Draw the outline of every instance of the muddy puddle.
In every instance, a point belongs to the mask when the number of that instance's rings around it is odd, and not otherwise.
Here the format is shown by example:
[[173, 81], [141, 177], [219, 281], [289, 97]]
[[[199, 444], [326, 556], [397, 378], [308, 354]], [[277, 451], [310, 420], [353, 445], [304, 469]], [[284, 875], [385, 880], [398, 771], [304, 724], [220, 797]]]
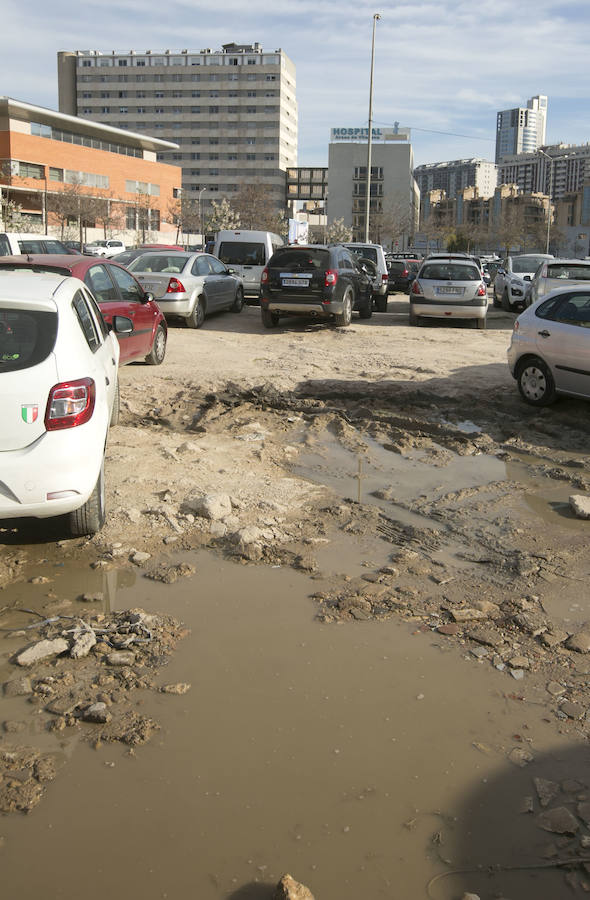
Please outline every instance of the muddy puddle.
[[[51, 584], [17, 584], [2, 592], [2, 602], [40, 608], [48, 595], [74, 598], [87, 591], [101, 591], [108, 611], [137, 607], [174, 616], [191, 628], [161, 675], [162, 682], [189, 682], [193, 688], [182, 696], [140, 693], [140, 709], [160, 722], [161, 732], [132, 756], [117, 744], [94, 749], [66, 734], [39, 734], [30, 705], [21, 698], [2, 699], [3, 718], [29, 718], [28, 741], [53, 745], [67, 760], [42, 803], [29, 814], [0, 819], [2, 874], [7, 896], [97, 900], [102, 897], [183, 900], [271, 900], [271, 887], [286, 870], [311, 888], [317, 900], [429, 897], [450, 900], [474, 889], [483, 897], [554, 899], [563, 895], [563, 873], [555, 868], [505, 871], [504, 867], [537, 864], [553, 837], [537, 827], [538, 801], [530, 799], [532, 814], [521, 813], [532, 794], [534, 769], [559, 779], [561, 768], [583, 781], [588, 752], [555, 733], [539, 705], [525, 702], [526, 691], [509, 677], [446, 645], [444, 637], [395, 620], [337, 625], [320, 625], [310, 594], [330, 582], [330, 574], [313, 578], [290, 569], [238, 565], [203, 551], [188, 556], [197, 574], [169, 586], [146, 580], [139, 571], [96, 571], [72, 565], [47, 567]], [[0, 680], [14, 674], [8, 660], [19, 642], [3, 637]], [[456, 874], [426, 886], [436, 875], [475, 866], [502, 866], [490, 874]], [[536, 759], [526, 769], [515, 766], [507, 756], [524, 750]], [[350, 565], [362, 566], [362, 554], [348, 549]]]

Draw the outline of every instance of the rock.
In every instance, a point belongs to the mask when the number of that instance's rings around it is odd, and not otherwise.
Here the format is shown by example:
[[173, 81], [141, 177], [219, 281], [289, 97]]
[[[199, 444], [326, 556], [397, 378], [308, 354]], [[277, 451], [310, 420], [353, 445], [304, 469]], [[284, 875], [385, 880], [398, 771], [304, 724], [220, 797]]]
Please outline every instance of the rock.
[[151, 558], [151, 554], [147, 552], [141, 551], [134, 551], [130, 557], [130, 561], [136, 565], [141, 565], [146, 562]]
[[462, 623], [474, 620], [483, 619], [487, 618], [486, 613], [474, 608], [462, 608], [464, 609], [451, 610], [451, 615], [456, 623]]
[[88, 655], [92, 647], [96, 645], [97, 641], [95, 633], [93, 631], [89, 631], [82, 634], [76, 638], [70, 652], [70, 657], [76, 659], [84, 658]]
[[566, 645], [567, 648], [580, 653], [586, 653], [590, 652], [590, 632], [586, 631], [583, 631], [573, 635], [567, 640]]
[[577, 815], [582, 819], [586, 826], [590, 826], [590, 802], [580, 802], [577, 806]]
[[185, 501], [185, 506], [191, 511], [204, 518], [212, 520], [220, 520], [232, 514], [232, 507], [230, 497], [225, 494], [207, 494], [200, 497], [190, 498]]
[[552, 681], [547, 684], [546, 688], [547, 692], [553, 696], [559, 696], [565, 693], [566, 689], [563, 685], [557, 682]]
[[3, 728], [6, 733], [19, 733], [25, 731], [27, 727], [27, 723], [23, 721], [11, 720], [7, 720], [3, 722]]
[[530, 661], [527, 657], [521, 656], [515, 656], [508, 660], [509, 666], [513, 669], [530, 669]]
[[524, 674], [525, 674], [523, 669], [510, 669], [510, 673], [512, 677], [516, 680], [521, 680], [524, 678]]
[[575, 834], [579, 829], [579, 823], [570, 810], [565, 807], [558, 807], [547, 811], [538, 816], [537, 821], [540, 827], [549, 832], [560, 834]]
[[245, 546], [259, 541], [262, 537], [262, 533], [260, 529], [255, 526], [251, 525], [243, 528], [234, 533], [233, 538], [234, 542], [241, 546]]
[[551, 649], [566, 641], [569, 636], [567, 632], [555, 629], [553, 629], [541, 635], [541, 642], [547, 647]]
[[82, 602], [92, 603], [93, 602], [98, 602], [102, 603], [104, 599], [104, 594], [101, 592], [97, 592], [93, 593], [86, 593], [78, 597], [77, 599]]
[[30, 666], [45, 659], [47, 659], [65, 652], [69, 649], [68, 641], [62, 638], [57, 638], [52, 640], [43, 640], [21, 652], [16, 658], [16, 662], [21, 666]]
[[533, 780], [540, 804], [543, 808], [547, 807], [552, 800], [556, 797], [559, 792], [559, 785], [556, 783], [546, 779], [535, 777]]
[[547, 630], [547, 622], [543, 616], [534, 612], [527, 611], [519, 613], [513, 617], [513, 621], [522, 631], [534, 637], [538, 636]]
[[135, 654], [130, 651], [115, 651], [107, 654], [106, 659], [107, 663], [112, 666], [124, 666], [133, 665], [135, 662]]
[[141, 510], [134, 508], [130, 508], [124, 511], [128, 519], [135, 524], [137, 524], [141, 521], [142, 515]]
[[583, 718], [585, 714], [585, 708], [582, 706], [566, 699], [559, 707], [562, 712], [569, 718], [579, 720]]
[[497, 604], [487, 600], [481, 599], [473, 602], [473, 607], [477, 609], [486, 614], [487, 617], [494, 618], [500, 614], [500, 609]]
[[225, 537], [228, 532], [228, 528], [227, 523], [215, 520], [217, 521], [213, 521], [209, 529], [210, 535], [215, 538], [221, 538]]
[[111, 713], [109, 712], [105, 703], [101, 702], [93, 703], [83, 712], [82, 717], [83, 721], [99, 724], [105, 724], [111, 721], [112, 717]]
[[495, 648], [505, 643], [504, 636], [493, 628], [480, 627], [472, 629], [467, 632], [467, 637], [481, 644]]
[[513, 764], [523, 768], [535, 759], [532, 753], [524, 748], [514, 748], [507, 757]]
[[480, 896], [474, 893], [469, 892], [465, 892], [462, 896], [461, 900], [480, 900]]
[[169, 684], [163, 685], [160, 689], [161, 693], [180, 695], [187, 693], [191, 688], [191, 684], [187, 683], [178, 683], [174, 684]]
[[282, 876], [275, 889], [272, 900], [314, 900], [314, 897], [309, 888], [298, 882], [288, 873]]
[[454, 635], [458, 634], [460, 630], [458, 625], [454, 623], [450, 623], [448, 624], [444, 624], [437, 627], [437, 632], [444, 635]]
[[573, 794], [578, 793], [584, 790], [585, 786], [580, 782], [574, 779], [565, 779], [561, 784], [561, 790], [565, 793]]
[[570, 495], [569, 500], [570, 506], [575, 515], [579, 518], [586, 519], [590, 519], [590, 497], [582, 495]]
[[487, 658], [489, 652], [486, 648], [482, 646], [477, 646], [479, 647], [471, 648], [470, 653], [475, 657], [479, 659]]
[[32, 693], [32, 687], [30, 679], [28, 677], [24, 676], [4, 683], [3, 688], [5, 698], [6, 697], [24, 696]]
[[35, 576], [29, 579], [29, 583], [36, 585], [41, 584], [45, 584], [49, 583], [53, 580], [45, 576]]

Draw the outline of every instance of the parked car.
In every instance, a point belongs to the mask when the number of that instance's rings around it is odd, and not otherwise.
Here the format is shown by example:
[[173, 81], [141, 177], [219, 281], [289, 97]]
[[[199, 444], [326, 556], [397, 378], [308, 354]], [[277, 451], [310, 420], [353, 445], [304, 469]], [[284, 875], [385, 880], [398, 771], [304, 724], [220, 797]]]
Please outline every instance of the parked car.
[[590, 399], [590, 285], [571, 286], [554, 291], [537, 301], [518, 316], [514, 324], [511, 342], [507, 352], [510, 370], [517, 383], [521, 395], [526, 402], [535, 406], [544, 406], [552, 403], [558, 393]]
[[63, 243], [69, 253], [73, 251], [77, 254], [83, 252], [83, 246], [80, 241], [68, 240], [64, 240]]
[[0, 234], [0, 256], [8, 256], [18, 254], [33, 254], [37, 253], [68, 254], [68, 248], [60, 241], [48, 235], [32, 233], [12, 232], [4, 232]]
[[260, 302], [263, 325], [268, 328], [277, 326], [281, 316], [303, 315], [323, 319], [333, 320], [336, 325], [345, 326], [350, 325], [353, 309], [357, 309], [361, 318], [371, 318], [373, 280], [360, 260], [343, 245], [290, 245], [276, 251], [263, 271]]
[[385, 257], [385, 253], [382, 245], [377, 244], [354, 242], [356, 243], [346, 243], [343, 245], [356, 254], [357, 258], [370, 260], [375, 266], [375, 273], [373, 277], [373, 302], [377, 311], [384, 312], [387, 310], [388, 294], [388, 269]]
[[590, 262], [577, 259], [552, 259], [540, 265], [527, 288], [525, 296], [525, 303], [527, 307], [554, 290], [577, 284], [582, 281], [590, 282]]
[[238, 229], [218, 231], [212, 253], [225, 264], [231, 267], [242, 278], [244, 296], [258, 298], [260, 294], [261, 278], [262, 272], [275, 250], [284, 245], [284, 240], [277, 234], [267, 231], [262, 231]]
[[2, 479], [0, 494], [0, 519], [41, 518], [63, 516], [67, 533], [72, 537], [95, 533], [102, 527], [105, 517], [104, 457], [109, 425], [117, 422], [119, 410], [118, 372], [119, 346], [114, 333], [123, 334], [132, 324], [127, 318], [116, 317], [111, 331], [107, 326], [91, 293], [79, 279], [64, 274], [29, 271], [0, 272], [0, 392]]
[[111, 239], [109, 240], [95, 240], [84, 246], [84, 254], [106, 258], [111, 258], [122, 252], [126, 249], [124, 242], [119, 239]]
[[242, 281], [216, 257], [200, 252], [190, 254], [179, 251], [154, 251], [145, 253], [129, 263], [129, 271], [135, 275], [145, 290], [153, 293], [166, 317], [181, 317], [189, 328], [201, 328], [206, 315], [226, 309], [238, 313], [243, 309], [244, 297]]
[[179, 250], [181, 251], [186, 249], [179, 245], [170, 245], [146, 244], [132, 249], [126, 250], [111, 257], [112, 261], [116, 262], [126, 267], [135, 259], [149, 251], [165, 249], [163, 250]]
[[407, 292], [417, 273], [420, 267], [420, 262], [414, 259], [396, 258], [391, 261], [388, 267], [388, 292], [403, 291]]
[[121, 365], [142, 359], [152, 365], [160, 365], [165, 358], [167, 339], [167, 325], [162, 312], [151, 294], [145, 292], [139, 283], [125, 268], [110, 260], [100, 260], [90, 257], [80, 256], [34, 255], [24, 259], [20, 257], [0, 258], [0, 274], [9, 270], [43, 272], [59, 272], [63, 275], [72, 275], [80, 279], [92, 292], [107, 323], [111, 324], [116, 316], [126, 316], [131, 322], [131, 328], [119, 336]]
[[478, 328], [485, 329], [488, 303], [486, 286], [483, 281], [481, 271], [473, 260], [452, 255], [447, 257], [428, 257], [421, 266], [410, 290], [410, 325], [420, 325], [423, 317], [462, 319], [474, 321]]
[[493, 285], [493, 305], [497, 307], [501, 306], [504, 310], [509, 311], [523, 309], [525, 305], [525, 296], [527, 288], [527, 282], [531, 281], [535, 272], [544, 261], [553, 258], [550, 254], [522, 254], [520, 255], [508, 256], [503, 260], [496, 272]]

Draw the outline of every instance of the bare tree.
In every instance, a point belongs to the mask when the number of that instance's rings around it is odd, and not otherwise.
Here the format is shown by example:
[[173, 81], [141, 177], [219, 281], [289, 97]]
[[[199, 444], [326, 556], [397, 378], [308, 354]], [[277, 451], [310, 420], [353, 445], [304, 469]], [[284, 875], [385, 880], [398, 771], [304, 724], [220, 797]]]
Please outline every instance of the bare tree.
[[233, 200], [232, 205], [240, 220], [241, 227], [251, 229], [278, 232], [285, 231], [286, 221], [285, 210], [277, 206], [272, 190], [269, 185], [254, 182], [247, 184], [243, 184]]
[[231, 229], [240, 227], [241, 223], [239, 216], [230, 204], [227, 198], [222, 198], [219, 202], [215, 201], [211, 202], [212, 210], [206, 221], [207, 230], [215, 232], [220, 230]]
[[350, 242], [352, 239], [352, 228], [344, 224], [343, 218], [335, 220], [325, 228], [325, 243], [333, 243]]
[[500, 246], [505, 248], [506, 252], [509, 252], [511, 248], [516, 246], [520, 248], [526, 239], [526, 232], [523, 209], [520, 205], [512, 203], [504, 202], [500, 219], [495, 228], [496, 236]]
[[414, 225], [409, 206], [398, 199], [394, 199], [384, 208], [375, 212], [371, 212], [370, 227], [371, 236], [376, 243], [390, 244], [393, 249], [405, 237], [409, 240], [413, 235]]

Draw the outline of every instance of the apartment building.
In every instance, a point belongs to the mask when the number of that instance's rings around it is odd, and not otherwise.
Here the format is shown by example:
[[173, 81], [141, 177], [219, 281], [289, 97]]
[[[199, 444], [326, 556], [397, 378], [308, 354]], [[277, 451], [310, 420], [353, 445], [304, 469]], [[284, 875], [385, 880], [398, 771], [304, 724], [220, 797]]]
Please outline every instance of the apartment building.
[[499, 166], [499, 184], [516, 183], [523, 192], [540, 192], [550, 195], [553, 203], [559, 201], [567, 195], [581, 190], [584, 184], [590, 177], [590, 143], [575, 145], [561, 143], [539, 147], [535, 152], [517, 154], [506, 157]]
[[[75, 206], [86, 211], [83, 217], [84, 239], [116, 234], [129, 243], [135, 243], [138, 230], [145, 236], [169, 241], [176, 231], [173, 221], [173, 208], [180, 194], [180, 174], [176, 167], [157, 161], [159, 153], [176, 150], [177, 144], [90, 121], [7, 97], [0, 97], [0, 190], [4, 218], [9, 205], [18, 207], [39, 230], [63, 231], [68, 218], [72, 220], [73, 237], [79, 236], [74, 221], [80, 219]], [[64, 216], [58, 227], [55, 210], [64, 207], [63, 198], [67, 193], [74, 201], [69, 218]], [[62, 204], [56, 202], [61, 194]]]
[[496, 164], [480, 158], [469, 158], [421, 165], [414, 169], [414, 175], [423, 198], [432, 190], [442, 190], [450, 198], [459, 196], [465, 188], [476, 187], [480, 197], [488, 197], [492, 196], [497, 185], [497, 178], [498, 170]]
[[295, 65], [281, 49], [267, 53], [258, 43], [242, 45], [230, 43], [219, 49], [109, 52], [90, 50], [58, 52], [59, 107], [61, 111], [136, 132], [151, 134], [178, 144], [176, 151], [162, 150], [157, 158], [181, 167], [183, 196], [200, 200], [205, 214], [212, 200], [226, 196], [230, 199], [244, 185], [259, 184], [267, 186], [277, 207], [285, 207], [286, 168], [297, 165], [298, 120]]
[[499, 164], [504, 157], [522, 153], [532, 152], [545, 143], [548, 105], [548, 98], [543, 95], [538, 95], [527, 100], [527, 106], [505, 110], [497, 113], [495, 162]]

